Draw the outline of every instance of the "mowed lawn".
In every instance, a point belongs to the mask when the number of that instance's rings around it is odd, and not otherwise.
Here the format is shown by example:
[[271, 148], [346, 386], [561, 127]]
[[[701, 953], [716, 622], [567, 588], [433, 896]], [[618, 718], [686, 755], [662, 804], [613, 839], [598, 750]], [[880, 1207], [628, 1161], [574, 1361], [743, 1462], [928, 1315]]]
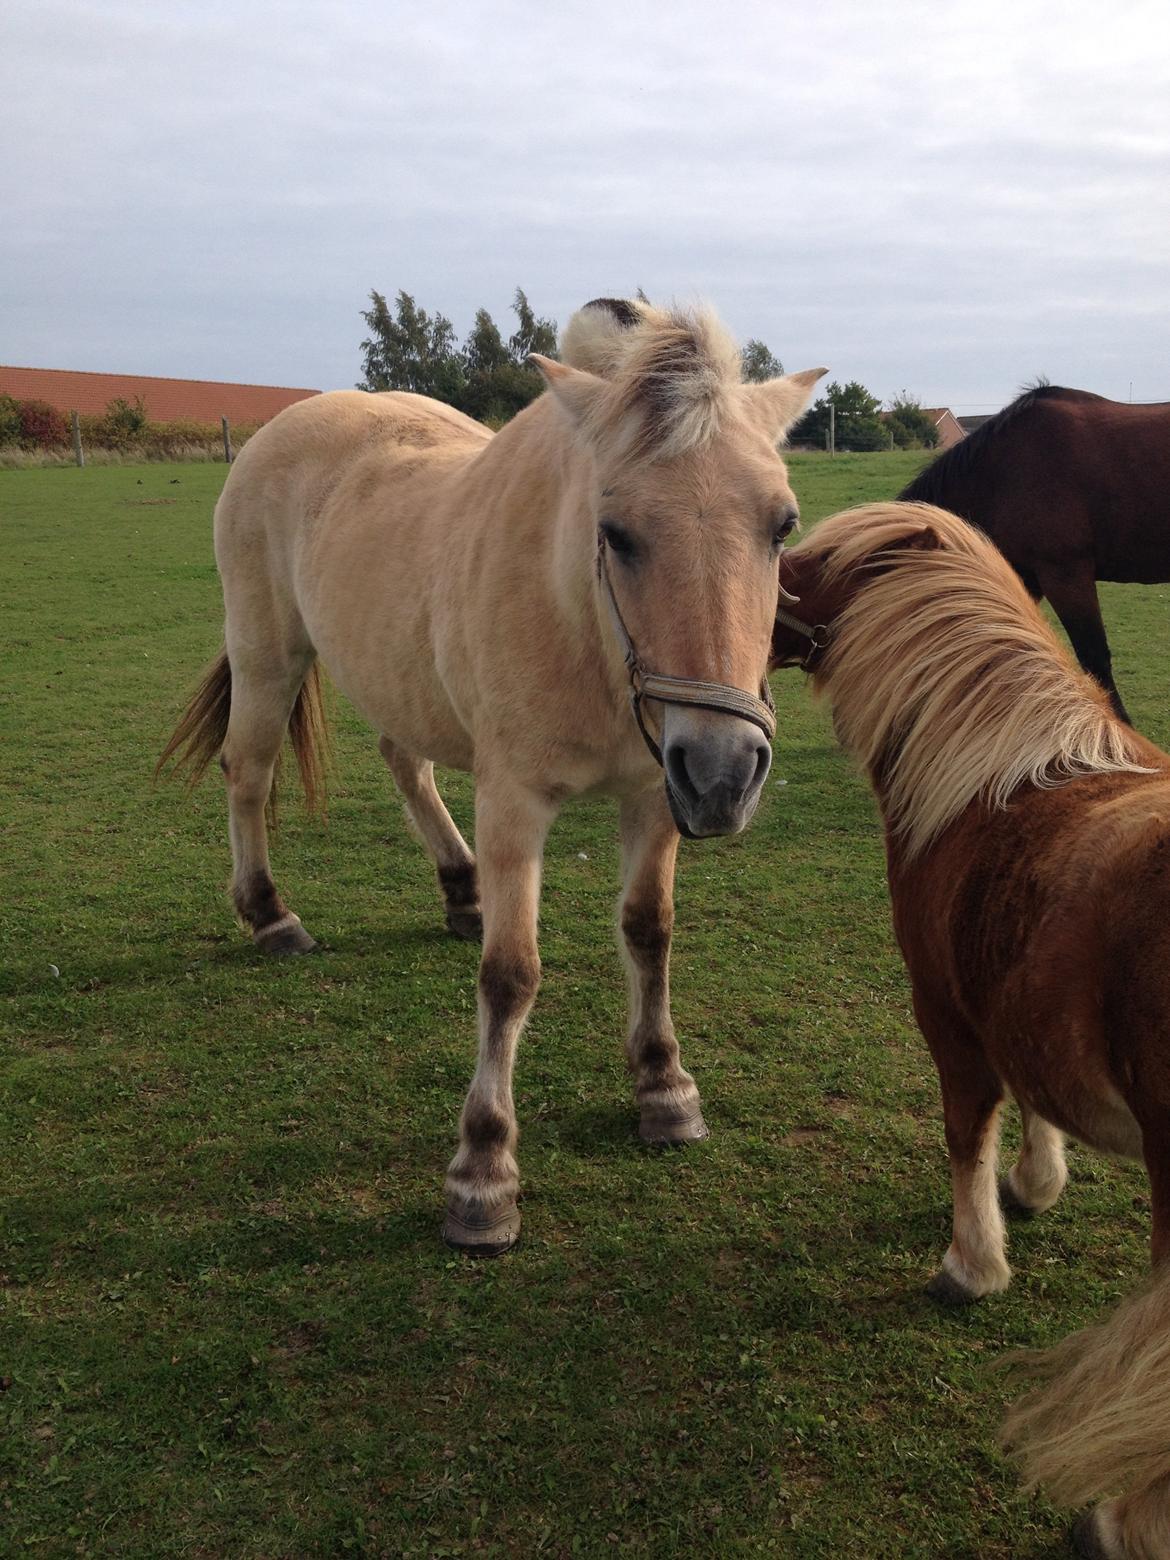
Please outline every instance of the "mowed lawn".
[[[942, 1311], [921, 1293], [949, 1239], [949, 1193], [937, 1091], [889, 929], [880, 840], [872, 802], [796, 672], [777, 676], [777, 761], [757, 821], [745, 837], [682, 847], [673, 977], [675, 1021], [713, 1132], [706, 1145], [665, 1155], [641, 1148], [621, 1053], [625, 997], [612, 926], [617, 874], [614, 807], [600, 801], [569, 806], [550, 837], [543, 914], [544, 984], [518, 1062], [525, 1235], [508, 1259], [475, 1264], [440, 1245], [441, 1183], [474, 1053], [475, 949], [446, 937], [430, 865], [407, 831], [371, 734], [340, 700], [329, 825], [303, 817], [290, 779], [273, 856], [279, 886], [327, 951], [299, 962], [265, 962], [236, 927], [224, 893], [229, 861], [219, 774], [193, 794], [150, 784], [153, 762], [222, 626], [209, 523], [224, 468], [154, 466], [0, 473], [4, 893], [0, 897], [4, 1054], [0, 1107], [0, 1553], [166, 1556], [707, 1555], [1053, 1557], [1065, 1554], [1065, 1517], [1021, 1493], [994, 1440], [1007, 1386], [991, 1365], [1007, 1347], [1051, 1342], [1116, 1300], [1145, 1270], [1148, 1208], [1143, 1175], [1074, 1149], [1070, 1188], [1057, 1210], [1011, 1230], [1014, 1288], [965, 1312]], [[1137, 722], [1170, 743], [1168, 588], [1105, 588], [1119, 683]], [[791, 459], [806, 522], [846, 504], [895, 494], [920, 457], [881, 455]], [[470, 828], [471, 784], [445, 775], [442, 788], [461, 826]]]

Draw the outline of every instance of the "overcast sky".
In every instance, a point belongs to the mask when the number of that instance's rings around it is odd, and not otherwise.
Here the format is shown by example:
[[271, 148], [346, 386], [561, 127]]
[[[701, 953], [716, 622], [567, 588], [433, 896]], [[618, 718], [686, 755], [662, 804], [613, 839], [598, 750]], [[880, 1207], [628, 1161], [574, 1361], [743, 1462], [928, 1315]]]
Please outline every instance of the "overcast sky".
[[482, 304], [505, 326], [514, 286], [560, 323], [587, 298], [644, 288], [652, 298], [708, 299], [740, 337], [761, 336], [790, 370], [821, 363], [886, 398], [906, 387], [926, 404], [991, 411], [1037, 374], [1126, 400], [1170, 398], [1170, 25], [1164, 0], [1046, 0], [767, 4], [552, 0], [338, 4], [36, 0], [0, 20], [0, 96], [8, 129], [0, 179], [0, 362], [336, 388], [356, 381], [367, 292], [406, 290], [465, 330]]

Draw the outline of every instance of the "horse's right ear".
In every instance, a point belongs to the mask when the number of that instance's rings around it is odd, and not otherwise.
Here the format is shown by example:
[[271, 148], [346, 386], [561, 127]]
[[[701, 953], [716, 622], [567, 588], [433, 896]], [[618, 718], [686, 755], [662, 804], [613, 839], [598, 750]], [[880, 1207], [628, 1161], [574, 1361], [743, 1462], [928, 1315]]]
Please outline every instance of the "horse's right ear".
[[944, 545], [942, 538], [930, 523], [924, 523], [922, 526], [892, 545], [891, 549], [928, 551], [941, 549]]
[[540, 372], [548, 388], [565, 410], [576, 427], [581, 428], [595, 420], [600, 404], [607, 392], [606, 382], [593, 374], [571, 367], [538, 353], [531, 353], [528, 359]]

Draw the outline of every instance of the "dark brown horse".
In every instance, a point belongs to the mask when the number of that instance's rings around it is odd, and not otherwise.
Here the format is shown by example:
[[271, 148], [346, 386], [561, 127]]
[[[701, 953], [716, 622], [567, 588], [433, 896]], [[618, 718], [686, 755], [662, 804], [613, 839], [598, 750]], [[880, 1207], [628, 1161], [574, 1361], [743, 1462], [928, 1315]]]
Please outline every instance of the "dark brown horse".
[[[1009, 1284], [1002, 1210], [1037, 1212], [1054, 1204], [1065, 1183], [1064, 1132], [1106, 1152], [1144, 1160], [1149, 1179], [1155, 1280], [1099, 1326], [1068, 1338], [1037, 1363], [1044, 1384], [1015, 1406], [1005, 1429], [1030, 1479], [1070, 1505], [1113, 1496], [1080, 1524], [1081, 1552], [1100, 1560], [1166, 1560], [1170, 1555], [1170, 758], [1121, 722], [1092, 678], [1078, 671], [1002, 554], [973, 526], [932, 506], [891, 502], [830, 517], [782, 560], [781, 581], [801, 599], [780, 609], [773, 644], [777, 663], [802, 662], [831, 704], [837, 735], [868, 773], [883, 813], [894, 925], [911, 980], [915, 1015], [938, 1067], [954, 1200], [953, 1238], [929, 1291], [944, 1302], [974, 1301]], [[1022, 1152], [1000, 1187], [996, 1175], [998, 1117], [1009, 1094], [1023, 1116]]]
[[1066, 631], [1081, 665], [1107, 689], [1117, 714], [1128, 719], [1112, 675], [1110, 654], [1095, 582], [1156, 583], [1170, 581], [1170, 403], [1135, 405], [1114, 402], [1092, 393], [1045, 384], [1029, 390], [930, 465], [898, 496], [936, 504], [978, 525], [1000, 548], [1035, 598], [1046, 597]]

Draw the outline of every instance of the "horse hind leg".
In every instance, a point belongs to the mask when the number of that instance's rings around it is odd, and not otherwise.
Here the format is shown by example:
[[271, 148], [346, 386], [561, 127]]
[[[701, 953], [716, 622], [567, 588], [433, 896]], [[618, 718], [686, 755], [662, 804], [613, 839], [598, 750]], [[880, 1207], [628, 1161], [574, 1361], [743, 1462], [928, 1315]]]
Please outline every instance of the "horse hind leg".
[[1113, 678], [1111, 653], [1101, 613], [1096, 581], [1091, 563], [1087, 560], [1064, 566], [1045, 565], [1036, 572], [1041, 594], [1046, 597], [1066, 632], [1079, 663], [1106, 691], [1115, 715], [1132, 725]]
[[1047, 1210], [1056, 1203], [1067, 1181], [1063, 1133], [1019, 1101], [1022, 1124], [1021, 1151], [1016, 1163], [1001, 1180], [999, 1188], [1001, 1205], [1007, 1213], [1028, 1217]]
[[436, 864], [440, 888], [444, 898], [448, 930], [462, 939], [477, 942], [482, 939], [482, 923], [475, 858], [454, 823], [435, 786], [432, 763], [409, 754], [383, 736], [379, 743], [379, 749], [402, 795], [408, 817]]
[[1005, 1230], [997, 1192], [998, 1133], [1003, 1086], [984, 1055], [980, 1042], [952, 1010], [938, 1007], [914, 991], [915, 1014], [935, 1060], [940, 1082], [953, 1194], [953, 1236], [939, 1271], [926, 1287], [931, 1298], [950, 1304], [964, 1304], [1008, 1287], [1011, 1275], [1005, 1252]]
[[289, 955], [311, 952], [317, 945], [295, 914], [287, 908], [277, 891], [270, 871], [266, 811], [272, 791], [276, 765], [290, 719], [303, 699], [317, 701], [316, 672], [311, 651], [283, 658], [239, 656], [232, 661], [231, 707], [227, 733], [220, 760], [227, 784], [233, 867], [232, 896], [238, 914], [249, 927], [255, 944], [268, 954]]
[[1131, 1494], [1102, 1503], [1089, 1512], [1076, 1523], [1073, 1530], [1073, 1550], [1084, 1560], [1160, 1560], [1170, 1554], [1170, 1476], [1166, 1476]]

